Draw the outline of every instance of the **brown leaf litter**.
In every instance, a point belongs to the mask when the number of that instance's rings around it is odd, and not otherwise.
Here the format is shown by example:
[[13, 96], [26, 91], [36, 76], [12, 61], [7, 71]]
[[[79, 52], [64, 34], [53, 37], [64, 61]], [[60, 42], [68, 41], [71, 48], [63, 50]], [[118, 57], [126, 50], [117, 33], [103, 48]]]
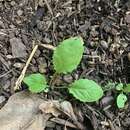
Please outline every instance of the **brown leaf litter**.
[[[70, 102], [66, 101], [60, 102], [57, 100], [53, 100], [45, 101], [45, 100], [40, 98], [37, 94], [32, 94], [28, 92], [24, 91], [20, 92], [19, 92], [10, 97], [8, 101], [5, 105], [0, 111], [0, 130], [44, 130], [46, 127], [48, 119], [49, 120], [54, 123], [57, 123], [66, 127], [70, 127], [82, 130], [84, 130], [86, 129], [80, 121], [78, 121], [78, 118], [74, 112], [73, 108]], [[65, 120], [68, 119], [66, 118], [71, 119], [71, 121]], [[65, 119], [62, 118], [66, 117], [65, 118]]]

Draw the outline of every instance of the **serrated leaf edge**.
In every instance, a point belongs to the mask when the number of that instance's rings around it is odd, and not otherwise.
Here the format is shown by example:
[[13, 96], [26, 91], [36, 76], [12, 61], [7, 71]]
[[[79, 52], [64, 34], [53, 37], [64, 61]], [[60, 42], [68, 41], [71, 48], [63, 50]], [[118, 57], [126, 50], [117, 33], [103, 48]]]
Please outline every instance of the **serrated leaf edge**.
[[[56, 69], [56, 63], [54, 59], [54, 56], [56, 52], [56, 49], [55, 49], [53, 54], [52, 58], [54, 69], [55, 71]], [[69, 70], [69, 68], [67, 72], [66, 71], [58, 72], [56, 73], [61, 73], [65, 74], [70, 73], [78, 67], [76, 65], [73, 70]], [[82, 46], [84, 44], [83, 40], [81, 36], [76, 36], [81, 40]], [[64, 41], [60, 42], [59, 44], [56, 48], [58, 48], [63, 45], [61, 43]], [[75, 37], [69, 37], [72, 38], [77, 38]], [[83, 56], [79, 57], [82, 58], [82, 57]], [[79, 61], [79, 63], [78, 66], [80, 63]], [[67, 40], [66, 38], [65, 40]]]

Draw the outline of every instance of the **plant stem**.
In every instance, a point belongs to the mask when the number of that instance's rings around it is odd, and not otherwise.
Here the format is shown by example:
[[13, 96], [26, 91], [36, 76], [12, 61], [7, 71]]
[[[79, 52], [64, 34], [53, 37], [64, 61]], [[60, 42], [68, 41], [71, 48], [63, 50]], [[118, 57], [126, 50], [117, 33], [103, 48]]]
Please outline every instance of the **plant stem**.
[[59, 76], [59, 73], [55, 72], [52, 77], [50, 81], [49, 86], [52, 87], [55, 85], [56, 81], [56, 80]]
[[67, 89], [69, 87], [61, 86], [57, 86], [59, 87], [54, 87], [55, 89], [59, 89], [64, 88], [62, 89]]

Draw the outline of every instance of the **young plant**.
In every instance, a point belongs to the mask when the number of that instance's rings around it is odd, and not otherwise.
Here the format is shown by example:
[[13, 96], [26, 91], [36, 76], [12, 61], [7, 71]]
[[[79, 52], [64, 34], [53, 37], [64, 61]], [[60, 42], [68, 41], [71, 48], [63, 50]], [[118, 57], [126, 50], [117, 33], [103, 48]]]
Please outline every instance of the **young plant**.
[[123, 83], [119, 83], [116, 87], [116, 90], [120, 91], [119, 95], [117, 97], [117, 104], [118, 108], [124, 108], [125, 104], [127, 100], [127, 98], [126, 94], [130, 92], [130, 84], [128, 84], [124, 85]]
[[[83, 43], [84, 45], [83, 39], [80, 37], [74, 37], [67, 39], [62, 42], [58, 45], [54, 51], [53, 56], [53, 65], [56, 72], [54, 73], [57, 74], [66, 74], [71, 72], [78, 67], [79, 64], [82, 58], [83, 52], [84, 52], [84, 48]], [[101, 87], [97, 83], [92, 80], [84, 79], [80, 79], [73, 82], [73, 83], [68, 86], [68, 90], [70, 94], [71, 94], [77, 99], [83, 102], [91, 102], [99, 100], [103, 95], [103, 91]], [[35, 93], [43, 91], [45, 91], [48, 86], [47, 87], [47, 83], [45, 79], [45, 76], [38, 73], [36, 74], [32, 74], [24, 78], [23, 82], [28, 85], [30, 91]]]
[[114, 89], [115, 89], [116, 83], [114, 82], [109, 81], [104, 87], [103, 86], [104, 91], [108, 91]]

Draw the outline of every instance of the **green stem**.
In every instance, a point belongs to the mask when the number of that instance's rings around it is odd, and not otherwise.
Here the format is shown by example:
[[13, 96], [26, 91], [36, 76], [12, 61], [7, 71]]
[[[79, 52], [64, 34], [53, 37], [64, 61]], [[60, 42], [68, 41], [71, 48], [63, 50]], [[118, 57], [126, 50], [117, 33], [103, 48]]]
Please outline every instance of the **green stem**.
[[55, 89], [59, 89], [64, 88], [62, 89], [67, 89], [69, 87], [61, 86], [57, 86], [59, 87], [54, 87]]
[[56, 80], [59, 76], [59, 73], [55, 72], [52, 77], [50, 81], [49, 86], [52, 87], [55, 85], [56, 81]]

